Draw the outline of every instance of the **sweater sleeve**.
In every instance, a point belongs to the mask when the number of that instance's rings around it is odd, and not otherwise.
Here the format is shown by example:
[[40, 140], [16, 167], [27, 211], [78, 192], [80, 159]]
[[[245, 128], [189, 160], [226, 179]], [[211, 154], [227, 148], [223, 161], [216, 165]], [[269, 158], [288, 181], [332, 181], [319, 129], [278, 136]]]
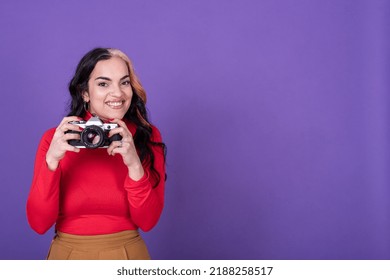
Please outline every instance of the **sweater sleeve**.
[[50, 129], [44, 134], [39, 144], [35, 161], [33, 178], [31, 187], [27, 202], [27, 215], [28, 221], [33, 230], [40, 234], [44, 234], [56, 222], [59, 211], [59, 187], [61, 174], [60, 165], [55, 171], [51, 171], [48, 167], [46, 161], [46, 154], [50, 145], [54, 133], [54, 129]]
[[[127, 192], [131, 218], [136, 225], [144, 231], [149, 231], [156, 225], [162, 212], [164, 204], [165, 172], [165, 161], [163, 148], [160, 146], [152, 146], [152, 151], [154, 155], [154, 166], [160, 177], [158, 184], [154, 187], [156, 182], [156, 177], [150, 169], [150, 164], [146, 164], [144, 167], [145, 173], [141, 179], [137, 181], [132, 180], [128, 175], [126, 179], [124, 187]], [[158, 143], [162, 142], [160, 133], [157, 128], [153, 127], [152, 136], [152, 141]]]

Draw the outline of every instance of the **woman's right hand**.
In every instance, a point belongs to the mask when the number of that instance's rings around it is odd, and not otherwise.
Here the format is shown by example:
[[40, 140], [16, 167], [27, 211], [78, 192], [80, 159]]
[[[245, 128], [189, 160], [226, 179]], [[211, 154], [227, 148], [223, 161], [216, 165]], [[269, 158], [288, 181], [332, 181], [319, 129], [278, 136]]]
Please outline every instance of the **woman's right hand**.
[[53, 171], [56, 170], [60, 161], [65, 155], [67, 151], [75, 152], [79, 152], [81, 150], [73, 146], [68, 143], [68, 140], [74, 139], [79, 141], [80, 137], [80, 134], [72, 133], [64, 133], [69, 130], [80, 131], [80, 133], [83, 129], [76, 125], [68, 122], [74, 121], [78, 121], [83, 120], [79, 117], [75, 116], [70, 117], [65, 117], [57, 127], [48, 150], [46, 154], [46, 161], [49, 169]]

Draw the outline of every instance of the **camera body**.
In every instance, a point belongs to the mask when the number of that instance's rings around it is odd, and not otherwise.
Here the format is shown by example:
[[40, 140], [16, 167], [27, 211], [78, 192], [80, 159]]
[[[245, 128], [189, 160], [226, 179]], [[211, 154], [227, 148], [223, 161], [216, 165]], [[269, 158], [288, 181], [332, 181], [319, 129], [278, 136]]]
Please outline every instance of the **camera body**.
[[94, 116], [87, 121], [73, 121], [69, 123], [79, 126], [79, 127], [84, 128], [82, 132], [78, 131], [70, 130], [65, 133], [73, 133], [80, 134], [80, 140], [76, 140], [72, 139], [67, 142], [71, 145], [80, 148], [87, 148], [91, 149], [100, 148], [106, 148], [110, 145], [112, 141], [118, 141], [122, 139], [121, 135], [116, 134], [108, 138], [109, 131], [119, 126], [118, 124], [112, 123], [103, 123], [98, 117]]

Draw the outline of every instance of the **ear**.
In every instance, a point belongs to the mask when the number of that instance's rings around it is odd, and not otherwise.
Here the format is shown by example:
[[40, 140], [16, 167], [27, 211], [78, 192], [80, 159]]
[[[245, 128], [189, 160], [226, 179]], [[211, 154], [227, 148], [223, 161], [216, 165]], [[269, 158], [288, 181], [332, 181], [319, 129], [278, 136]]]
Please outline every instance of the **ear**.
[[87, 103], [90, 101], [89, 94], [87, 91], [84, 91], [82, 94], [82, 95], [84, 102], [88, 102]]

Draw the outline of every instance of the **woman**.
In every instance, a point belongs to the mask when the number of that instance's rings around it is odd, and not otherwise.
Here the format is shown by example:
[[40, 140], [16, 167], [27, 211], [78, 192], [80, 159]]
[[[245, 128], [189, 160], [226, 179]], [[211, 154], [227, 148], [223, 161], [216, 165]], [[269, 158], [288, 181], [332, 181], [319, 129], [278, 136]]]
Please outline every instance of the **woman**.
[[[27, 203], [27, 215], [30, 226], [39, 234], [43, 234], [55, 224], [56, 233], [49, 250], [48, 259], [151, 259], [146, 247], [138, 232], [138, 227], [147, 232], [156, 225], [163, 209], [165, 173], [165, 146], [162, 142], [158, 129], [149, 123], [145, 109], [146, 95], [134, 71], [131, 61], [124, 53], [116, 49], [97, 48], [90, 51], [82, 58], [69, 85], [71, 97], [70, 112], [57, 127], [49, 130], [42, 137], [36, 156], [33, 181]], [[70, 143], [80, 142], [83, 129], [81, 124], [93, 117], [97, 117], [107, 125], [118, 124], [108, 132], [107, 138], [118, 134], [122, 137], [107, 143], [107, 148], [86, 149]]]

